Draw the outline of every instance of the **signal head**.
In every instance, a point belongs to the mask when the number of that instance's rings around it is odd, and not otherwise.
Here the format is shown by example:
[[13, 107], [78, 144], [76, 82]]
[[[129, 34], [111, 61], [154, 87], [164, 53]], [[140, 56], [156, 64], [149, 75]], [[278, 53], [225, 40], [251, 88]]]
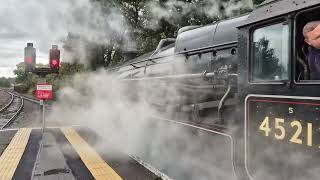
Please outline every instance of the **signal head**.
[[28, 72], [34, 72], [36, 63], [36, 50], [33, 46], [33, 43], [27, 43], [27, 47], [25, 47], [24, 52], [25, 71]]
[[49, 62], [51, 71], [57, 73], [59, 72], [60, 62], [60, 50], [59, 50], [57, 45], [53, 45], [52, 48], [51, 50], [50, 48], [49, 57]]

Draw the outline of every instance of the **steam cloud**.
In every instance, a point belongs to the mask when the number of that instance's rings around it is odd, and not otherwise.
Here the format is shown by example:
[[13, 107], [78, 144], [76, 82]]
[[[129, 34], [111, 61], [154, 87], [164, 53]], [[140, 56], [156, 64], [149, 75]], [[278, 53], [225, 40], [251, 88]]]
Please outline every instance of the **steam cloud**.
[[[79, 124], [94, 130], [103, 138], [103, 142], [98, 142], [97, 149], [104, 144], [112, 145], [121, 151], [140, 157], [145, 160], [149, 161], [158, 168], [173, 178], [186, 180], [191, 179], [235, 179], [232, 167], [230, 140], [198, 130], [187, 128], [150, 118], [159, 114], [145, 101], [144, 97], [149, 97], [149, 92], [163, 94], [156, 84], [148, 85], [137, 84], [128, 86], [121, 82], [115, 77], [102, 70], [94, 73], [77, 74], [71, 81], [66, 82], [65, 86], [58, 94], [59, 101], [55, 103], [47, 121], [61, 120], [61, 125], [74, 124]], [[27, 35], [31, 37], [37, 37], [38, 43], [43, 45], [45, 52], [51, 42], [59, 42], [69, 32], [79, 32], [87, 40], [108, 43], [113, 34], [121, 34], [125, 36], [126, 23], [118, 10], [112, 10], [109, 15], [105, 16], [102, 9], [98, 8], [88, 0], [63, 1], [58, 3], [41, 1], [18, 3], [16, 0], [12, 2], [19, 7], [11, 7], [17, 11], [21, 10], [26, 16], [11, 14], [24, 21], [20, 24], [12, 25], [18, 34], [29, 25], [30, 18], [38, 22], [27, 31]], [[153, 2], [149, 3], [154, 20], [150, 28], [156, 28], [158, 22], [162, 17], [173, 23], [172, 17], [181, 18], [170, 14], [170, 9], [179, 6], [183, 9], [181, 15], [187, 15], [192, 8], [189, 4], [176, 0], [167, 2], [165, 7], [161, 7]], [[224, 7], [224, 14], [231, 15], [235, 9], [242, 7], [252, 7], [251, 1], [233, 1], [227, 2], [210, 0], [203, 12], [210, 17], [222, 15], [220, 7]], [[167, 84], [166, 94], [162, 95], [164, 99], [169, 98], [173, 94], [180, 96], [176, 89]], [[270, 174], [263, 169], [255, 175], [263, 177]], [[79, 49], [84, 48], [79, 44]], [[26, 34], [23, 30], [21, 34]]]
[[[161, 91], [159, 87], [155, 87], [155, 84], [145, 84], [135, 83], [130, 85], [121, 81], [104, 71], [99, 72], [79, 74], [75, 76], [68, 86], [62, 89], [59, 93], [59, 101], [54, 104], [52, 111], [48, 119], [48, 123], [58, 120], [61, 120], [61, 125], [76, 124], [92, 129], [103, 137], [103, 141], [97, 143], [97, 148], [106, 147], [106, 144], [124, 153], [139, 157], [168, 175], [172, 178], [185, 180], [192, 179], [236, 179], [233, 170], [231, 156], [231, 141], [226, 137], [198, 130], [194, 128], [187, 128], [180, 125], [172, 124], [163, 120], [151, 118], [154, 116], [160, 116], [156, 109], [146, 103], [145, 98], [148, 97], [150, 92]], [[173, 94], [178, 95], [175, 88], [165, 85], [167, 94], [161, 97], [167, 99]], [[104, 149], [103, 150], [108, 153], [108, 150]]]
[[[80, 36], [82, 41], [79, 41], [75, 48], [82, 63], [87, 64], [85, 50], [85, 45], [80, 43], [87, 42], [92, 42], [107, 45], [115, 36], [123, 38], [125, 42], [134, 42], [129, 35], [129, 27], [123, 15], [118, 7], [110, 5], [108, 1], [104, 2], [103, 9], [98, 3], [102, 1], [96, 2], [89, 0], [46, 1], [38, 0], [31, 0], [27, 1], [19, 0], [9, 0], [6, 5], [0, 6], [0, 21], [2, 25], [0, 28], [0, 37], [4, 38], [12, 42], [17, 38], [24, 42], [19, 46], [25, 46], [25, 42], [34, 42], [41, 59], [47, 59], [47, 54], [52, 44], [57, 44], [61, 46], [61, 42], [70, 32]], [[150, 1], [147, 6], [150, 13], [151, 22], [148, 27], [154, 29], [158, 27], [159, 20], [163, 18], [169, 22], [173, 23], [180, 18], [188, 15], [188, 12], [196, 10], [201, 12], [210, 17], [220, 16], [223, 14], [228, 15], [232, 15], [233, 10], [241, 8], [252, 7], [252, 3], [250, 0], [240, 1], [235, 0], [225, 1], [208, 0], [203, 2], [207, 5], [202, 9], [196, 9], [192, 8], [192, 4], [176, 0], [166, 2], [165, 7], [160, 7], [157, 1]], [[177, 7], [181, 8], [181, 14], [176, 14], [172, 9]], [[68, 53], [61, 53], [65, 56], [64, 61], [72, 59]], [[141, 10], [140, 14], [146, 13], [146, 11]], [[22, 52], [18, 57], [22, 58]], [[18, 56], [16, 53], [12, 58]], [[220, 10], [223, 6], [223, 12]]]
[[[203, 132], [188, 129], [149, 119], [158, 112], [152, 108], [141, 97], [146, 97], [151, 92], [159, 91], [156, 85], [146, 86], [138, 84], [136, 89], [126, 86], [111, 75], [103, 71], [93, 73], [78, 74], [70, 81], [66, 82], [65, 86], [59, 93], [58, 101], [53, 107], [52, 111], [47, 121], [60, 120], [62, 125], [77, 124], [93, 129], [104, 138], [105, 142], [99, 144], [110, 143], [122, 151], [141, 157], [154, 163], [161, 170], [178, 179], [234, 179], [230, 158], [228, 150], [228, 144]], [[121, 13], [115, 8], [108, 9], [108, 13], [89, 0], [48, 1], [36, 0], [29, 1], [11, 0], [8, 6], [0, 6], [0, 20], [3, 24], [1, 31], [6, 32], [14, 37], [19, 37], [27, 41], [35, 42], [38, 51], [46, 53], [52, 44], [57, 44], [61, 46], [61, 41], [71, 32], [79, 35], [85, 41], [107, 44], [115, 34], [130, 39], [126, 33], [127, 25]], [[162, 8], [151, 2], [149, 6], [154, 18], [150, 28], [156, 28], [158, 22], [162, 17], [171, 22], [172, 17], [179, 18], [174, 15], [168, 16], [170, 9], [178, 5], [182, 8], [182, 16], [192, 9], [189, 4], [178, 1], [168, 1], [167, 8]], [[239, 1], [231, 4], [210, 0], [203, 11], [210, 17], [220, 15], [219, 4], [225, 6], [225, 13], [229, 14], [234, 9], [247, 4]], [[80, 42], [76, 47], [81, 57], [85, 57], [86, 53], [84, 45]], [[166, 89], [172, 93], [177, 94], [176, 89]], [[129, 97], [134, 93], [138, 93], [135, 98]], [[83, 63], [87, 63], [85, 58], [81, 58]], [[190, 171], [191, 167], [195, 171]]]
[[[187, 2], [176, 0], [171, 0], [161, 5], [156, 1], [152, 1], [148, 3], [148, 7], [150, 8], [152, 16], [152, 20], [150, 24], [150, 28], [157, 28], [159, 23], [161, 19], [165, 19], [168, 22], [172, 24], [179, 22], [179, 20], [185, 16], [188, 16], [191, 12], [195, 12], [198, 14], [203, 14], [209, 17], [214, 18], [219, 18], [219, 19], [227, 17], [231, 17], [239, 14], [240, 10], [248, 9], [252, 9], [253, 5], [252, 0], [225, 0], [227, 1], [221, 0], [205, 0], [200, 3], [203, 4], [202, 8], [195, 8], [194, 4]], [[200, 4], [199, 0], [194, 2]]]
[[[52, 44], [57, 44], [61, 46], [61, 41], [65, 39], [70, 32], [80, 36], [83, 41], [107, 44], [114, 35], [126, 37], [125, 35], [126, 23], [121, 13], [114, 8], [107, 9], [103, 9], [95, 3], [89, 0], [70, 0], [64, 1], [32, 0], [28, 1], [18, 0], [11, 0], [5, 3], [7, 4], [0, 7], [0, 21], [2, 25], [0, 28], [0, 34], [3, 38], [7, 38], [11, 41], [18, 38], [23, 41], [21, 49], [25, 46], [26, 42], [34, 42], [39, 54], [46, 55]], [[83, 45], [79, 44], [78, 43], [77, 48], [83, 48]], [[82, 58], [82, 63], [86, 63], [85, 58]], [[86, 49], [82, 49], [77, 52], [82, 52]], [[65, 58], [66, 60], [70, 58]]]

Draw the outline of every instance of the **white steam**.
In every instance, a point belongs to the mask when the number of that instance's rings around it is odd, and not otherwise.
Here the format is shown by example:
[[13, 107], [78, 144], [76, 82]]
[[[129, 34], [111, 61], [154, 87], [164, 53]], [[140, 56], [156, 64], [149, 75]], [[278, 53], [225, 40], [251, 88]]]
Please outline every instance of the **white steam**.
[[[253, 4], [252, 0], [213, 0], [195, 1], [191, 2], [193, 3], [176, 0], [169, 0], [161, 6], [158, 1], [151, 1], [147, 4], [151, 12], [152, 18], [150, 24], [150, 28], [157, 28], [159, 23], [161, 19], [165, 19], [168, 23], [174, 24], [180, 21], [182, 18], [190, 16], [191, 13], [202, 14], [208, 17], [213, 18], [217, 18], [219, 19], [227, 17], [231, 17], [239, 14], [240, 11], [246, 9], [253, 9]], [[197, 4], [201, 6], [197, 8], [195, 5]], [[191, 18], [193, 17], [188, 17]]]
[[[226, 137], [210, 133], [206, 133], [193, 128], [186, 128], [180, 125], [173, 124], [162, 120], [151, 118], [153, 116], [161, 116], [157, 110], [148, 104], [144, 98], [149, 96], [150, 92], [157, 93], [162, 90], [154, 84], [151, 85], [135, 83], [130, 85], [120, 81], [104, 71], [76, 75], [70, 83], [59, 92], [59, 101], [54, 104], [52, 111], [48, 119], [49, 124], [56, 120], [60, 120], [62, 126], [76, 124], [92, 129], [103, 138], [103, 141], [97, 143], [97, 148], [109, 146], [125, 153], [140, 157], [166, 174], [170, 177], [176, 179], [234, 179], [231, 156], [231, 141]], [[176, 90], [168, 85], [166, 91], [162, 98], [167, 99], [173, 94], [178, 95]], [[103, 149], [107, 154], [108, 150]]]
[[[0, 6], [0, 19], [1, 25], [0, 30], [0, 34], [10, 39], [16, 38], [26, 43], [29, 42], [34, 42], [35, 46], [39, 52], [47, 54], [52, 44], [58, 44], [62, 50], [62, 45], [61, 41], [67, 37], [68, 33], [72, 33], [81, 37], [82, 42], [93, 42], [99, 44], [108, 44], [114, 36], [125, 36], [126, 23], [121, 13], [114, 8], [103, 7], [89, 0], [70, 0], [60, 1], [38, 0], [10, 0], [2, 3], [4, 4]], [[81, 62], [85, 63], [85, 58], [83, 58]], [[82, 48], [79, 52], [84, 51]], [[76, 46], [81, 48], [81, 45]]]

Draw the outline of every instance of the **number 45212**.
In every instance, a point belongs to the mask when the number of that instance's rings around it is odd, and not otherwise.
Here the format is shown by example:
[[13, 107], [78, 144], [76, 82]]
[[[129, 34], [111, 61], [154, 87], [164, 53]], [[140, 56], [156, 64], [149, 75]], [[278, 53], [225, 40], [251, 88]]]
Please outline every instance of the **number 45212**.
[[[284, 139], [286, 136], [286, 130], [284, 124], [284, 119], [279, 118], [275, 118], [274, 121], [274, 127], [270, 127], [270, 121], [268, 116], [266, 116], [262, 123], [260, 125], [259, 129], [264, 132], [264, 136], [268, 136], [271, 134], [275, 139], [280, 140]], [[301, 133], [304, 131], [302, 125], [300, 121], [295, 120], [290, 122], [290, 127], [291, 125], [290, 131], [295, 131], [292, 136], [291, 136], [289, 141], [293, 143], [299, 144], [303, 144], [303, 141], [301, 137]], [[306, 129], [307, 135], [307, 140], [306, 144], [309, 146], [312, 146], [312, 133], [313, 127], [312, 123], [307, 123], [307, 131]]]

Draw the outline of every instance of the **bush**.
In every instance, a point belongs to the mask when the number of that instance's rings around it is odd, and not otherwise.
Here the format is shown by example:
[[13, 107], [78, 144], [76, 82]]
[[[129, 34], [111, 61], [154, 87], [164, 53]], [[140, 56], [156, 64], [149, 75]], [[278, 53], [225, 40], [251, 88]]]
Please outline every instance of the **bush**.
[[29, 87], [27, 85], [23, 84], [19, 84], [14, 86], [14, 90], [19, 93], [27, 93], [29, 91]]
[[0, 79], [0, 87], [11, 87], [10, 81], [6, 78], [2, 77]]

